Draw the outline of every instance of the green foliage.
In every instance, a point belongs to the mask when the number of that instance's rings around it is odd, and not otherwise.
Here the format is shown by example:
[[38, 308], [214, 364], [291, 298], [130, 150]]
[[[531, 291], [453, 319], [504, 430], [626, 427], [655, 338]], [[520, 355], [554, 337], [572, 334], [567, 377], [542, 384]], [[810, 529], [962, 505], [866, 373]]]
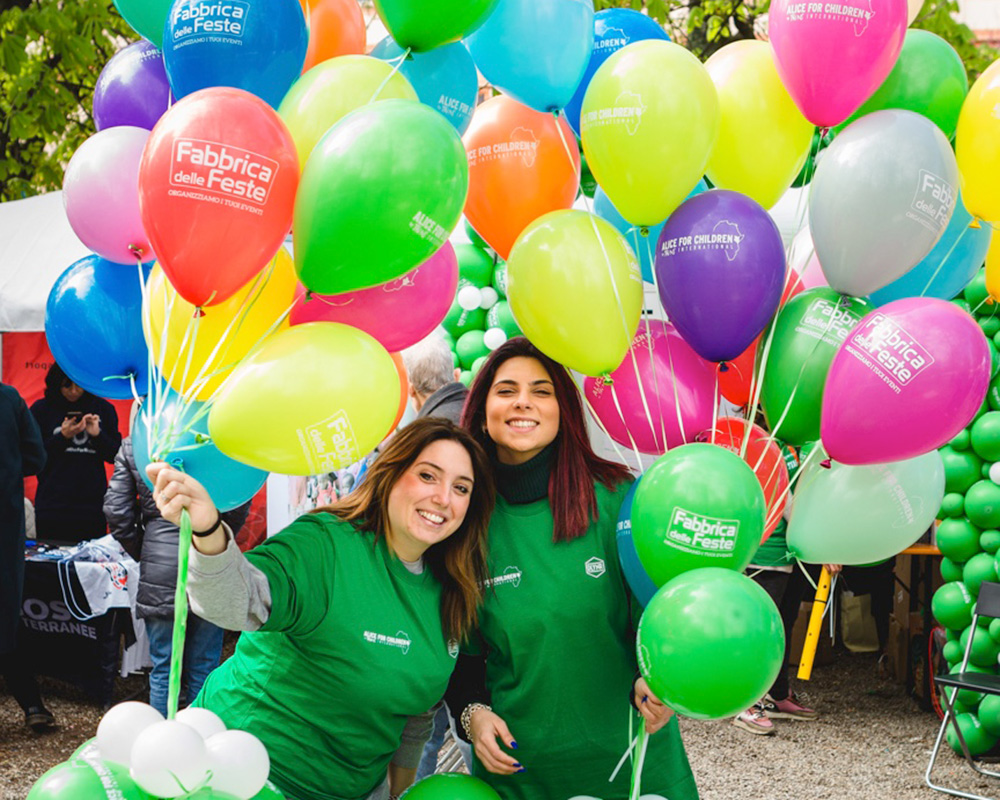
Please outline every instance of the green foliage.
[[926, 0], [916, 19], [911, 27], [930, 31], [940, 36], [951, 44], [961, 58], [968, 74], [970, 85], [1000, 54], [996, 47], [983, 43], [977, 42], [974, 32], [966, 25], [957, 21], [954, 15], [960, 10], [957, 0]]
[[6, 2], [0, 14], [0, 200], [18, 199], [60, 187], [64, 168], [77, 147], [95, 131], [90, 109], [94, 87], [101, 69], [113, 54], [136, 36], [116, 12], [110, 0], [15, 0]]

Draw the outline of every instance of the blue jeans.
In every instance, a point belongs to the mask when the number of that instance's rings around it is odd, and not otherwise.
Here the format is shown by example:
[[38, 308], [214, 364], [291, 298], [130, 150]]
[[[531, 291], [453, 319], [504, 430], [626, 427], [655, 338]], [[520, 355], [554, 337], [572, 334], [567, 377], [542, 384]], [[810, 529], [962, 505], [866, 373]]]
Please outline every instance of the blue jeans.
[[[185, 639], [181, 698], [187, 701], [183, 706], [193, 701], [210, 673], [220, 663], [224, 630], [189, 612]], [[172, 646], [173, 617], [167, 618], [147, 618], [145, 622], [150, 645], [150, 653], [153, 666], [149, 676], [150, 692], [150, 704], [166, 716]]]

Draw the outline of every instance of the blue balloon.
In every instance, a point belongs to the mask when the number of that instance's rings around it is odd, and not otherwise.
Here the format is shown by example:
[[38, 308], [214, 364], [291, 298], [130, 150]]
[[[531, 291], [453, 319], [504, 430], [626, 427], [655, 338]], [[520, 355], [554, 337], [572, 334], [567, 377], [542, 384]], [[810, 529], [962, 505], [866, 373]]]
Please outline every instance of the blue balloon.
[[[91, 255], [74, 263], [57, 279], [47, 298], [45, 325], [46, 338], [55, 360], [75, 383], [94, 394], [105, 398], [126, 399], [133, 397], [129, 375], [134, 377], [137, 393], [146, 393], [148, 380], [148, 352], [142, 329], [142, 298], [138, 275], [131, 269]], [[143, 265], [144, 281], [148, 276], [151, 265]]]
[[567, 120], [578, 136], [580, 135], [580, 114], [585, 93], [593, 76], [599, 67], [614, 53], [631, 43], [651, 39], [670, 40], [664, 29], [652, 18], [635, 10], [624, 8], [612, 8], [599, 11], [594, 18], [594, 45], [590, 61], [573, 97], [564, 109]]
[[[426, 52], [410, 54], [400, 65], [399, 70], [414, 88], [420, 101], [441, 113], [462, 135], [470, 123], [475, 108], [478, 91], [478, 78], [475, 65], [467, 49], [459, 42], [438, 47]], [[399, 58], [405, 51], [388, 35], [374, 47], [369, 55], [385, 61], [392, 61]]]
[[514, 99], [538, 111], [549, 112], [563, 108], [571, 99], [590, 59], [593, 45], [593, 26], [594, 12], [591, 0], [501, 0], [484, 24], [464, 40], [479, 70], [490, 83]]
[[[265, 483], [268, 473], [237, 461], [221, 453], [207, 438], [207, 410], [203, 411], [203, 403], [195, 401], [186, 404], [179, 394], [167, 388], [157, 406], [155, 397], [150, 397], [135, 416], [131, 432], [135, 462], [139, 472], [148, 486], [153, 488], [144, 470], [153, 458], [164, 461], [173, 467], [191, 475], [205, 487], [218, 509], [225, 511], [238, 507], [252, 498]], [[157, 452], [151, 452], [151, 438]]]
[[167, 76], [174, 95], [178, 99], [201, 89], [218, 86], [239, 88], [256, 95], [275, 108], [301, 73], [308, 43], [308, 33], [301, 5], [295, 0], [174, 0], [167, 17], [162, 49]]
[[630, 486], [621, 506], [616, 527], [616, 542], [621, 566], [632, 593], [644, 608], [658, 589], [643, 567], [639, 560], [631, 532], [631, 513], [634, 496], [641, 477]]
[[984, 262], [991, 238], [991, 228], [987, 225], [978, 228], [969, 228], [972, 218], [959, 198], [950, 222], [939, 240], [924, 259], [904, 275], [869, 296], [874, 305], [881, 306], [901, 298], [921, 296], [950, 300], [961, 292], [972, 279]]
[[[643, 238], [639, 228], [628, 222], [616, 209], [602, 188], [598, 186], [594, 195], [594, 213], [609, 222], [626, 238], [640, 262], [642, 277], [645, 282], [654, 284], [653, 267], [653, 256], [660, 233], [666, 220], [654, 226], [647, 227], [648, 235]], [[685, 200], [708, 190], [708, 185], [705, 180], [701, 179]]]

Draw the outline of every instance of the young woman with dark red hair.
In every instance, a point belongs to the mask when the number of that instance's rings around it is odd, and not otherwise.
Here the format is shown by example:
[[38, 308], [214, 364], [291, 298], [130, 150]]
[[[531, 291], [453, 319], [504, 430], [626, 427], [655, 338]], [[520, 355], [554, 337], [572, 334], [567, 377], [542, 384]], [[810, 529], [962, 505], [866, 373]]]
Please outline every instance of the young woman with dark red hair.
[[[498, 490], [497, 503], [489, 528], [488, 578], [477, 630], [460, 658], [446, 698], [476, 751], [475, 771], [506, 800], [563, 800], [579, 795], [621, 800], [628, 798], [630, 771], [626, 766], [612, 783], [608, 780], [627, 746], [636, 708], [652, 734], [643, 772], [642, 792], [679, 800], [698, 797], [675, 717], [636, 675], [634, 635], [639, 615], [618, 564], [615, 533], [618, 510], [632, 478], [626, 468], [597, 456], [589, 444], [580, 397], [568, 371], [519, 337], [494, 350], [473, 382], [461, 422], [484, 447], [492, 461]], [[635, 710], [626, 703], [631, 688], [635, 699]]]

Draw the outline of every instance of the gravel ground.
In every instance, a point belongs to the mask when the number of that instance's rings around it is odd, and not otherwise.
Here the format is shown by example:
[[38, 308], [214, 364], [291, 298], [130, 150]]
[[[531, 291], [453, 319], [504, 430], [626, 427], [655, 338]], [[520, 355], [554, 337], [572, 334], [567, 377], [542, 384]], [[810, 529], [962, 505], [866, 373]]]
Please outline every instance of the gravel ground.
[[[924, 785], [923, 776], [937, 729], [937, 716], [921, 710], [899, 685], [877, 678], [873, 655], [850, 655], [842, 650], [831, 665], [816, 668], [810, 683], [793, 681], [794, 687], [823, 717], [811, 722], [776, 720], [777, 735], [769, 737], [751, 735], [723, 721], [683, 721], [683, 734], [703, 800], [732, 800], [746, 798], [810, 800], [824, 798], [850, 798], [854, 800], [928, 800], [938, 795]], [[62, 683], [42, 681], [45, 700], [58, 719], [59, 729], [39, 737], [24, 727], [20, 711], [9, 696], [0, 692], [0, 796], [5, 800], [23, 800], [33, 781], [50, 767], [67, 758], [84, 740], [93, 736], [102, 711]], [[1000, 782], [977, 778], [963, 761], [946, 749], [935, 772], [937, 781], [989, 796], [1000, 790]], [[118, 683], [115, 701], [143, 695], [146, 679], [137, 675]]]

